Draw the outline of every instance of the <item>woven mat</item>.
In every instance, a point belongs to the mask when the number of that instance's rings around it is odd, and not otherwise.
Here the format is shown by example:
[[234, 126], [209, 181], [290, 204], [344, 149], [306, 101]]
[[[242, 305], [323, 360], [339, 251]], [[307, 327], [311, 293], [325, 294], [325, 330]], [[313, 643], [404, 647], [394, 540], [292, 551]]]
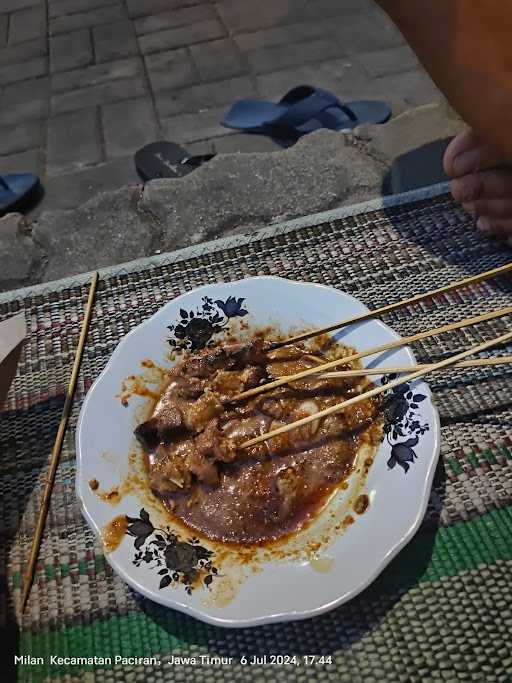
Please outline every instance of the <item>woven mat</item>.
[[[0, 418], [0, 579], [2, 594], [2, 625], [8, 627], [9, 645], [22, 655], [43, 658], [45, 663], [19, 665], [18, 680], [112, 681], [346, 681], [352, 683], [374, 681], [512, 681], [512, 440], [511, 367], [446, 372], [432, 383], [442, 420], [442, 456], [422, 529], [370, 588], [350, 603], [313, 620], [240, 630], [212, 627], [141, 598], [113, 574], [97, 541], [81, 517], [74, 493], [75, 460], [74, 427], [84, 395], [123, 336], [170, 299], [198, 285], [262, 274], [273, 274], [335, 286], [375, 307], [510, 261], [511, 251], [477, 236], [467, 215], [444, 195], [418, 200], [415, 194], [383, 209], [378, 203], [356, 207], [282, 227], [269, 228], [251, 237], [239, 236], [103, 273], [81, 372], [71, 422], [64, 443], [34, 588], [19, 630], [13, 606], [20, 596], [21, 572], [28, 555], [47, 464], [61, 412], [88, 287], [86, 277], [4, 295], [0, 300], [0, 319], [24, 310], [30, 331], [14, 385]], [[388, 316], [386, 321], [402, 334], [451, 321], [512, 303], [512, 281], [503, 277]], [[504, 332], [507, 321], [499, 320], [415, 345], [419, 361], [440, 357]], [[300, 665], [242, 665], [240, 658], [265, 655], [299, 655]], [[101, 656], [113, 660], [106, 666], [52, 665], [50, 655], [68, 657]], [[115, 657], [156, 657], [160, 664], [116, 663]], [[196, 664], [168, 664], [170, 656], [196, 658]], [[232, 658], [230, 663], [207, 660], [206, 656]], [[0, 657], [4, 670], [11, 657], [3, 650]], [[14, 680], [14, 674], [5, 671], [0, 680]], [[309, 654], [328, 658], [310, 663]]]

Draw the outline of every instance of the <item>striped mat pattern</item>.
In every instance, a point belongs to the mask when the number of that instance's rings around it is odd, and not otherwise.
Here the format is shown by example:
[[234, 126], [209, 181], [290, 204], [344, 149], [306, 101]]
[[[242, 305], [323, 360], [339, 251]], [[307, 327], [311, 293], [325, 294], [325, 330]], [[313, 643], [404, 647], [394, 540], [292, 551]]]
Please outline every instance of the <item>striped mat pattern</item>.
[[[0, 416], [0, 621], [9, 641], [2, 651], [0, 680], [125, 682], [200, 681], [309, 682], [512, 681], [512, 369], [508, 366], [446, 371], [431, 382], [442, 419], [442, 452], [425, 519], [416, 537], [366, 591], [349, 603], [323, 616], [307, 621], [239, 630], [215, 628], [147, 601], [127, 587], [109, 568], [101, 547], [83, 521], [74, 494], [75, 457], [74, 428], [83, 397], [122, 337], [173, 297], [202, 284], [263, 274], [272, 274], [339, 287], [373, 308], [508, 262], [512, 251], [477, 236], [464, 212], [443, 195], [382, 208], [368, 207], [296, 227], [274, 227], [248, 238], [239, 236], [103, 273], [85, 353], [70, 425], [66, 436], [32, 594], [22, 620], [15, 609], [32, 538], [49, 455], [59, 420], [88, 289], [84, 277], [11, 293], [0, 300], [0, 320], [24, 310], [29, 332], [14, 385]], [[501, 277], [386, 316], [386, 321], [402, 335], [512, 304], [512, 279]], [[414, 345], [419, 362], [435, 360], [506, 331], [511, 319], [499, 319]], [[299, 664], [244, 664], [245, 659], [273, 655], [297, 656]], [[60, 664], [50, 657], [103, 657], [105, 664]], [[21, 658], [14, 668], [14, 654]]]

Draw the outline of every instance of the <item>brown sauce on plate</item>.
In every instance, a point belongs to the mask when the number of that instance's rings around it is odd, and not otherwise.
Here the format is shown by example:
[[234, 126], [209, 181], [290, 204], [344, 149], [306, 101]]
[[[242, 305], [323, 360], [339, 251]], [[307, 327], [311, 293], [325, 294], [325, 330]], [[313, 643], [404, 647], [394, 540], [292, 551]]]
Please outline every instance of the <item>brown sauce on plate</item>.
[[[316, 516], [336, 489], [345, 486], [360, 447], [374, 441], [381, 425], [380, 398], [369, 399], [249, 448], [240, 448], [241, 443], [275, 428], [334, 405], [367, 389], [369, 381], [364, 378], [322, 378], [312, 375], [241, 401], [232, 401], [232, 397], [255, 386], [317, 365], [321, 354], [298, 344], [271, 350], [260, 337], [247, 344], [233, 344], [192, 354], [169, 372], [169, 381], [148, 419], [136, 428], [136, 435], [145, 450], [151, 489], [162, 501], [173, 517], [207, 538], [229, 544], [248, 545], [270, 544], [300, 530]], [[364, 506], [362, 495], [354, 506], [356, 512]], [[351, 515], [345, 523], [353, 523]]]
[[102, 539], [104, 548], [107, 553], [112, 552], [117, 549], [122, 541], [127, 529], [127, 520], [125, 515], [118, 515], [105, 526], [102, 532]]

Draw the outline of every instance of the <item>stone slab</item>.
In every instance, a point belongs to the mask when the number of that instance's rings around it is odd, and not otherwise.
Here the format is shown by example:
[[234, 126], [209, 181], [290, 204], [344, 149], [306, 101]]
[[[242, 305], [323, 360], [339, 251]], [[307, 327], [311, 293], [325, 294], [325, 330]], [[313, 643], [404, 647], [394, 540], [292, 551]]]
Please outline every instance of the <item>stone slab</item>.
[[154, 224], [149, 216], [138, 209], [140, 189], [135, 186], [123, 188], [119, 190], [98, 195], [76, 210], [42, 214], [33, 225], [33, 237], [36, 244], [45, 251], [47, 262], [42, 276], [44, 280], [57, 279], [73, 273], [79, 273], [116, 263], [129, 261], [153, 252], [160, 229]]
[[36, 148], [9, 155], [0, 157], [0, 167], [2, 170], [2, 175], [13, 173], [20, 173], [29, 172], [39, 174], [41, 169], [41, 162], [39, 150]]
[[153, 103], [148, 99], [140, 99], [136, 100], [129, 100], [108, 105], [102, 108], [102, 118], [107, 157], [112, 158], [122, 156], [132, 155], [142, 146], [157, 139], [157, 126]]
[[50, 37], [50, 64], [52, 73], [85, 66], [91, 63], [93, 59], [92, 47], [90, 34], [87, 29], [80, 29], [71, 32]]
[[56, 175], [82, 168], [88, 165], [100, 162], [102, 157], [101, 149], [98, 117], [96, 109], [91, 108], [58, 116], [50, 119], [48, 123], [48, 143], [47, 166], [49, 175]]
[[249, 70], [249, 66], [241, 58], [236, 48], [231, 39], [221, 39], [190, 46], [191, 55], [203, 81], [215, 81], [228, 78]]
[[124, 186], [137, 184], [140, 180], [137, 175], [132, 158], [125, 157], [59, 176], [47, 177], [44, 181], [44, 201], [35, 207], [31, 212], [31, 217], [36, 217], [46, 212], [75, 209], [99, 194], [117, 190]]
[[62, 15], [57, 17], [53, 17], [50, 21], [50, 34], [55, 35], [59, 33], [65, 33], [77, 29], [89, 28], [103, 24], [115, 22], [126, 18], [126, 10], [124, 6], [120, 4], [105, 7], [101, 7], [83, 12]]
[[36, 273], [38, 265], [43, 257], [43, 251], [35, 244], [27, 227], [24, 217], [17, 213], [12, 213], [0, 218], [0, 289], [4, 290], [24, 286], [37, 277]]
[[146, 184], [143, 194], [143, 203], [159, 220], [162, 226], [162, 246], [164, 250], [199, 242], [238, 230], [271, 223], [331, 208], [357, 196], [372, 196], [380, 191], [385, 168], [355, 148], [346, 146], [344, 136], [331, 132], [321, 131], [305, 137], [292, 148], [263, 154], [229, 154], [218, 156], [178, 182], [159, 180]]
[[105, 62], [133, 56], [138, 54], [138, 47], [132, 22], [128, 20], [121, 21], [108, 24], [104, 24], [92, 28], [92, 36], [94, 44], [95, 62]]
[[169, 11], [162, 12], [134, 20], [134, 24], [137, 35], [144, 35], [150, 33], [192, 24], [202, 21], [213, 20], [217, 18], [213, 5], [201, 4], [182, 8], [176, 8]]
[[22, 123], [3, 128], [2, 135], [0, 138], [0, 154], [5, 155], [16, 152], [20, 152], [29, 149], [38, 147], [41, 140], [42, 127], [39, 121], [30, 122]]
[[93, 106], [103, 105], [118, 101], [140, 97], [147, 94], [147, 88], [145, 79], [140, 76], [129, 78], [118, 79], [70, 91], [55, 94], [51, 99], [51, 110], [53, 115], [65, 112], [83, 109]]
[[51, 79], [51, 85], [53, 93], [78, 89], [97, 85], [119, 79], [131, 78], [142, 74], [142, 63], [140, 58], [134, 57], [118, 60], [99, 64], [92, 65], [84, 68], [71, 70], [53, 75]]
[[23, 42], [38, 38], [46, 33], [46, 13], [42, 5], [16, 11], [10, 14], [9, 21], [9, 29], [8, 40], [9, 44], [14, 44]]
[[187, 48], [181, 48], [172, 50], [151, 54], [145, 56], [145, 64], [149, 78], [153, 91], [170, 90], [197, 83], [199, 79], [198, 72]]
[[[179, 90], [159, 92], [155, 93], [155, 99], [156, 107], [160, 117], [165, 117], [183, 112], [200, 112], [224, 105], [224, 114], [232, 103], [238, 99], [243, 98], [258, 97], [252, 79], [246, 76], [242, 76], [212, 83], [193, 85]], [[223, 117], [223, 114], [218, 118], [219, 124]]]

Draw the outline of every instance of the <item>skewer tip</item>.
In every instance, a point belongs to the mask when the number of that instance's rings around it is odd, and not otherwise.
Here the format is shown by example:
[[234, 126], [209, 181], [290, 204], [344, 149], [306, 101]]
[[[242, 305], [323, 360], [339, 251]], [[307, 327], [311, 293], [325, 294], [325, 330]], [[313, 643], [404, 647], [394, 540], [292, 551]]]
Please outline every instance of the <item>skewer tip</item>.
[[20, 616], [24, 613], [29, 597], [32, 584], [32, 576], [25, 576], [23, 587], [23, 590], [19, 607], [20, 607]]

